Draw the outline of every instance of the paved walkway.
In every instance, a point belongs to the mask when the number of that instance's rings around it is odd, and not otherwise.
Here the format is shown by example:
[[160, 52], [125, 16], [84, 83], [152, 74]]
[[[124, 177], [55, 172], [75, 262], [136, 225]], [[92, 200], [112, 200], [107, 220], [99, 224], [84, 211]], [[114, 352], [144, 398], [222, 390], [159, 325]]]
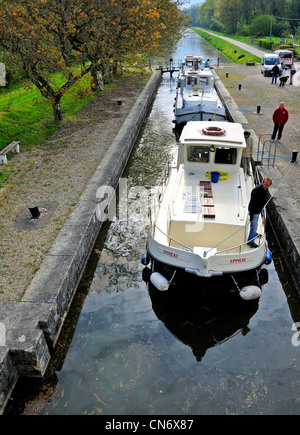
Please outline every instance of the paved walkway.
[[[270, 52], [266, 51], [265, 51], [252, 46], [242, 42], [223, 36], [217, 34], [212, 32], [207, 31], [203, 29], [205, 32], [213, 36], [217, 37], [237, 46], [246, 51], [258, 57], [262, 58], [265, 54]], [[298, 72], [300, 73], [300, 62], [299, 61], [294, 63]], [[300, 80], [294, 80], [293, 83], [294, 86], [300, 87]]]
[[213, 36], [217, 37], [226, 41], [237, 46], [246, 51], [247, 51], [252, 54], [259, 57], [263, 57], [263, 55], [267, 52], [262, 50], [242, 42], [223, 36], [204, 30], [202, 30], [209, 34]]

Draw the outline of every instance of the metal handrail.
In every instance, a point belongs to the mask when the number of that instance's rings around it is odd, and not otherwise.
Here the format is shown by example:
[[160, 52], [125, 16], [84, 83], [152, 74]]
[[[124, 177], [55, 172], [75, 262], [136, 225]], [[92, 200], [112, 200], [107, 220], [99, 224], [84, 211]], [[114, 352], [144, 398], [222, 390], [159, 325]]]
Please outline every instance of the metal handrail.
[[[217, 255], [221, 253], [229, 251], [234, 249], [243, 247], [244, 246], [249, 242], [247, 241], [239, 245], [237, 245], [233, 247], [222, 250], [215, 253], [214, 255]], [[241, 252], [241, 249], [238, 251]]]
[[163, 234], [168, 238], [175, 242], [176, 243], [190, 251], [192, 253], [193, 253], [193, 249], [183, 244], [170, 236], [163, 231], [155, 224], [154, 226]]
[[259, 157], [260, 151], [260, 143], [262, 143], [261, 138], [264, 136], [269, 136], [271, 139], [271, 134], [263, 133], [265, 134], [260, 134], [258, 138], [257, 153], [257, 158]]

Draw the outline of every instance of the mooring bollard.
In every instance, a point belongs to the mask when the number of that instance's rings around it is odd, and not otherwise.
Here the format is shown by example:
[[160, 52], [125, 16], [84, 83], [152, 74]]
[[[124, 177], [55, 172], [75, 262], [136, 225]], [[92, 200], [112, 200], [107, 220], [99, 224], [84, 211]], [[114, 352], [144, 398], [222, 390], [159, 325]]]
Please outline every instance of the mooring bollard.
[[37, 219], [40, 215], [40, 212], [37, 205], [31, 205], [28, 207], [33, 219]]
[[298, 151], [297, 150], [293, 150], [292, 154], [292, 158], [291, 162], [293, 163], [297, 161], [297, 157]]

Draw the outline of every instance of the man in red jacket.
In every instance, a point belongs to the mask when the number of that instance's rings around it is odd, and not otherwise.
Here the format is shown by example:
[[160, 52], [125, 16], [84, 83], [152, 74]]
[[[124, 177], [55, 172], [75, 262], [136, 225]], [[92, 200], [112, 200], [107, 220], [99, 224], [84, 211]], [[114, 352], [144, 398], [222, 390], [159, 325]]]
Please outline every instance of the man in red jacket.
[[277, 132], [278, 130], [278, 135], [277, 140], [281, 139], [283, 129], [285, 124], [288, 120], [289, 116], [287, 109], [284, 106], [284, 102], [281, 102], [278, 108], [274, 111], [273, 116], [274, 127], [272, 135], [272, 139], [273, 141], [276, 137]]

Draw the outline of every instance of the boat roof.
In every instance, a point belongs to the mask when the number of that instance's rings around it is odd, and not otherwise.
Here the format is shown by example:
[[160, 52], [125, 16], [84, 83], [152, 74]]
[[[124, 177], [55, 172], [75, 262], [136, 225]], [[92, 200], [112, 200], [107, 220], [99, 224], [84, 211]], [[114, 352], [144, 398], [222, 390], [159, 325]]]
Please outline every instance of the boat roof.
[[184, 58], [185, 61], [190, 61], [195, 59], [196, 60], [204, 60], [203, 56], [197, 55], [186, 55]]
[[204, 68], [204, 69], [201, 68], [197, 70], [191, 69], [185, 71], [186, 76], [209, 76], [213, 77], [213, 75], [212, 71], [208, 68]]
[[[183, 144], [203, 144], [221, 146], [228, 147], [245, 148], [246, 145], [243, 132], [244, 132], [242, 125], [239, 123], [235, 123], [223, 121], [192, 121], [187, 123], [184, 127], [180, 137], [180, 142]], [[203, 129], [210, 128], [212, 127], [222, 129], [225, 133], [218, 135], [208, 135], [203, 133]]]

